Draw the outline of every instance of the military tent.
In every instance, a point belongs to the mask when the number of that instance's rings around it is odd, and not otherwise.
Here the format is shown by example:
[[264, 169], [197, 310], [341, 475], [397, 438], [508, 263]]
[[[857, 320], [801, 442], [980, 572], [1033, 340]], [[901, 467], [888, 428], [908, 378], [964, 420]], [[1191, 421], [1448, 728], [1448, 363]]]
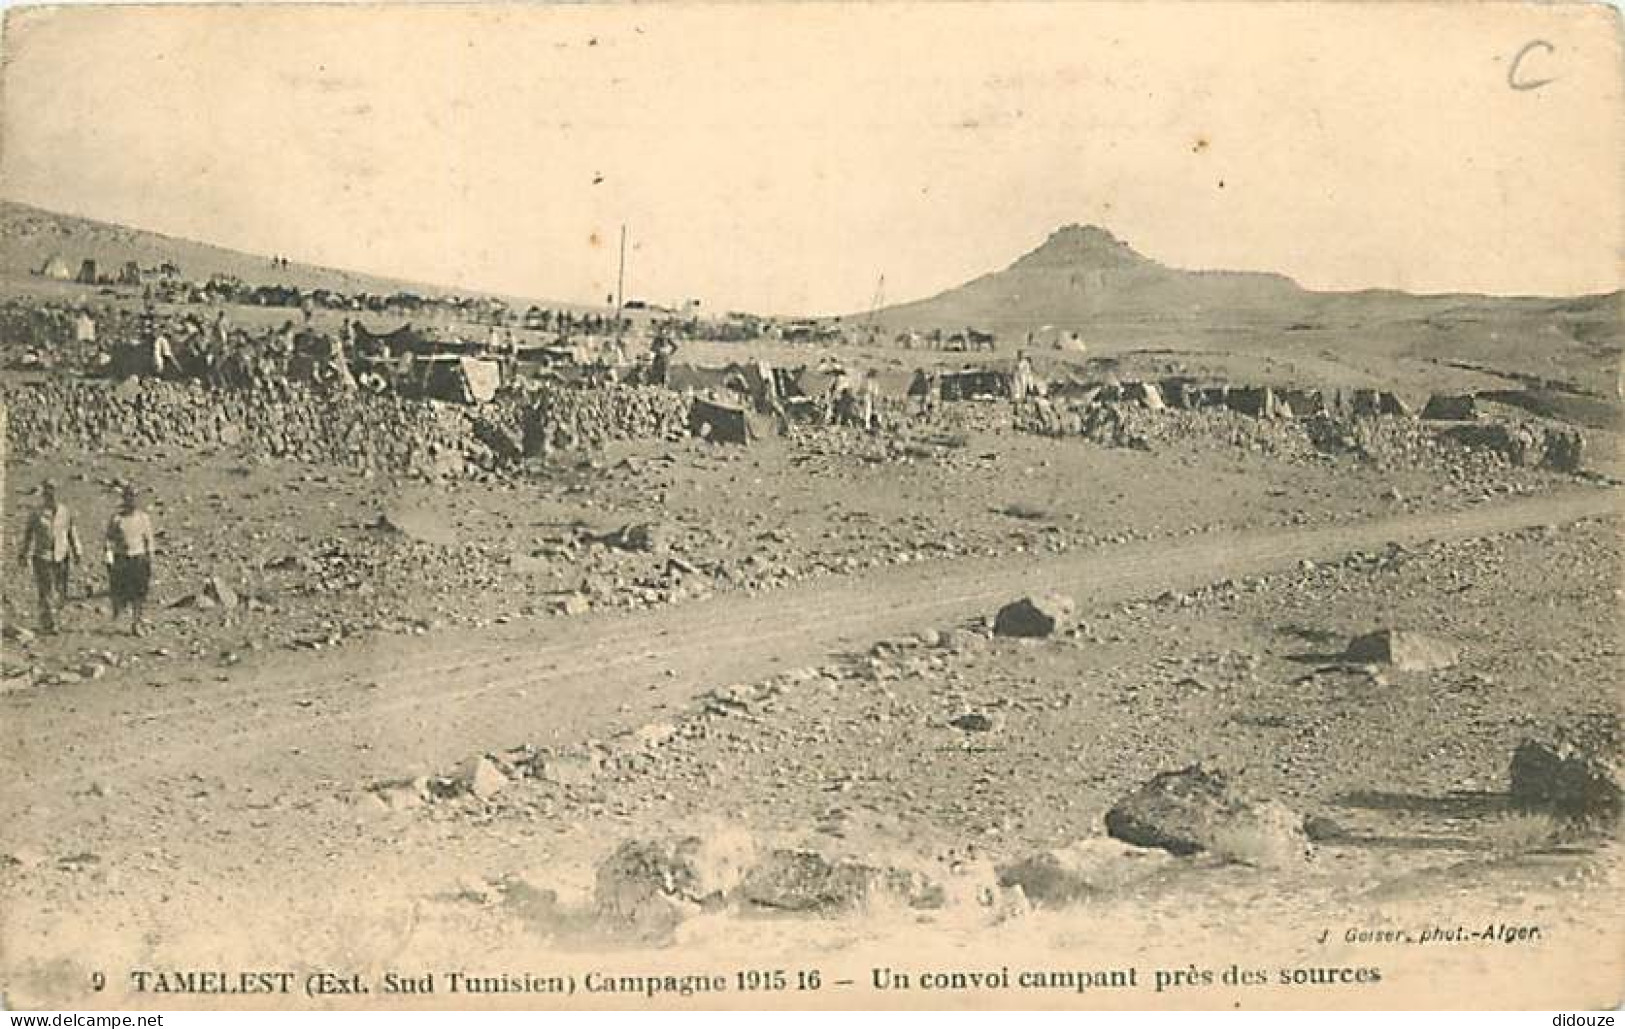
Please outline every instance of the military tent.
[[59, 254], [53, 254], [42, 265], [37, 274], [46, 278], [62, 281], [70, 281], [74, 278], [72, 270], [66, 260]]

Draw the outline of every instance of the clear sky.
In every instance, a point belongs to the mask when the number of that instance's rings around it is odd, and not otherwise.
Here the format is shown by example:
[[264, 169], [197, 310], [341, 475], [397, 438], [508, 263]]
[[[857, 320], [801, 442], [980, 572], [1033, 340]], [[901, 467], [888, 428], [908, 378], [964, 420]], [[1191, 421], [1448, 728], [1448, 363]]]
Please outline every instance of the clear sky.
[[[1618, 14], [1603, 6], [1452, 4], [780, 4], [775, 5], [107, 8], [13, 9], [4, 36], [0, 190], [7, 198], [298, 260], [528, 295], [597, 302], [613, 289], [618, 226], [631, 226], [628, 295], [779, 312], [866, 309], [883, 273], [887, 302], [916, 298], [1004, 265], [1068, 221], [1101, 223], [1145, 253], [1172, 265], [1281, 271], [1312, 287], [1565, 294], [1619, 288], [1625, 233], [1625, 147]], [[1535, 40], [1516, 78], [1553, 80], [1537, 89], [1512, 89], [1508, 64]]]

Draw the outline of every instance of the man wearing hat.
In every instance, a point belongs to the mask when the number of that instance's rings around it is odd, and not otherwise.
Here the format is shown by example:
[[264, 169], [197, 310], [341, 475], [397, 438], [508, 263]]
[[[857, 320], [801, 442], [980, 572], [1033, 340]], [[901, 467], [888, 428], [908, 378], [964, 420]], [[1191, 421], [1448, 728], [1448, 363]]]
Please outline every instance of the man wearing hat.
[[127, 485], [123, 488], [121, 508], [110, 519], [106, 532], [106, 547], [104, 559], [108, 568], [112, 615], [116, 619], [125, 608], [131, 612], [131, 635], [143, 635], [145, 630], [144, 610], [152, 578], [152, 560], [155, 538], [151, 517], [140, 505], [135, 487]]
[[46, 634], [57, 633], [57, 614], [66, 598], [70, 562], [83, 558], [75, 521], [70, 509], [58, 501], [55, 481], [48, 479], [40, 487], [41, 504], [31, 515], [25, 528], [19, 559], [19, 565], [32, 564], [37, 591], [40, 631]]

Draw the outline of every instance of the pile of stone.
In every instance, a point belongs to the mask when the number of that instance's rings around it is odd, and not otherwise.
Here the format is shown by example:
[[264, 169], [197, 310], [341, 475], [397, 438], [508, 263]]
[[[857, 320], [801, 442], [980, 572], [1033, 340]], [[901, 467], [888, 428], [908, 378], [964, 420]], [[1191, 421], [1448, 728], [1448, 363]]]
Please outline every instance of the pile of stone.
[[1493, 475], [1509, 466], [1574, 473], [1583, 467], [1585, 435], [1572, 427], [1523, 421], [1492, 421], [1442, 425], [1398, 415], [1410, 412], [1400, 397], [1372, 390], [1354, 390], [1329, 395], [1316, 391], [1278, 391], [1260, 387], [1229, 387], [1222, 398], [1203, 399], [1199, 390], [1170, 404], [1164, 390], [1151, 383], [1133, 383], [1116, 388], [1108, 400], [1097, 390], [1070, 397], [1063, 395], [1024, 404], [1016, 411], [1015, 424], [1020, 430], [1055, 437], [1081, 437], [1105, 446], [1149, 450], [1170, 446], [1222, 446], [1249, 450], [1284, 460], [1319, 461], [1342, 453], [1379, 467], [1422, 467], [1471, 476]]
[[436, 801], [470, 801], [480, 804], [489, 804], [516, 782], [531, 779], [566, 788], [584, 788], [595, 782], [605, 766], [606, 754], [596, 747], [536, 748], [523, 745], [499, 754], [486, 754], [470, 757], [445, 774], [376, 782], [367, 788], [384, 806], [393, 809], [409, 808]]
[[1016, 426], [1025, 431], [1056, 437], [1081, 437], [1101, 445], [1150, 451], [1170, 446], [1217, 446], [1249, 450], [1288, 460], [1314, 461], [1322, 459], [1305, 422], [1259, 418], [1226, 408], [1174, 409], [1135, 402], [1080, 404], [1049, 400], [1025, 405], [1016, 415]]
[[20, 457], [69, 450], [103, 450], [145, 446], [224, 447], [243, 454], [408, 473], [459, 474], [471, 467], [495, 468], [496, 456], [476, 437], [474, 416], [468, 409], [392, 396], [330, 396], [295, 385], [274, 391], [215, 391], [196, 383], [128, 378], [116, 384], [99, 381], [55, 381], [7, 387], [0, 393], [9, 409], [12, 448]]
[[1445, 432], [1446, 437], [1468, 448], [1500, 455], [1509, 464], [1519, 467], [1541, 468], [1570, 473], [1580, 470], [1584, 462], [1585, 437], [1579, 430], [1567, 426], [1546, 425], [1530, 422], [1491, 422], [1453, 426]]
[[590, 446], [624, 438], [680, 438], [686, 431], [687, 401], [678, 394], [652, 387], [569, 388], [550, 384], [530, 393], [475, 407], [388, 395], [322, 393], [298, 384], [278, 383], [276, 389], [212, 390], [199, 383], [130, 378], [115, 384], [98, 380], [44, 382], [0, 387], [0, 397], [9, 409], [12, 452], [24, 457], [67, 450], [103, 450], [131, 446], [225, 447], [243, 454], [401, 473], [446, 476], [497, 472], [549, 446]]
[[598, 446], [611, 441], [631, 439], [680, 439], [687, 435], [689, 400], [681, 394], [658, 387], [617, 385], [598, 387], [576, 387], [561, 383], [545, 383], [527, 393], [521, 403], [523, 411], [520, 429], [525, 453], [536, 454], [552, 449], [573, 449]]

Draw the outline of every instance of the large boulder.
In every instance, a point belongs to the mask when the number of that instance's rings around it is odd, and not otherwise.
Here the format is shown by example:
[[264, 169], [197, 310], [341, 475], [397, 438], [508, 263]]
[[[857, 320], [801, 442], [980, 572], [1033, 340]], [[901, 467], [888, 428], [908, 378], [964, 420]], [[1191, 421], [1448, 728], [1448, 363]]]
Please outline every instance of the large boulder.
[[1510, 767], [1511, 793], [1515, 804], [1523, 807], [1548, 810], [1567, 818], [1616, 822], [1621, 812], [1621, 760], [1617, 742], [1605, 748], [1583, 745], [1567, 738], [1553, 741], [1525, 740], [1514, 751]]
[[900, 866], [880, 866], [849, 860], [831, 858], [812, 850], [776, 849], [751, 866], [740, 887], [739, 896], [750, 904], [775, 910], [802, 913], [824, 913], [851, 910], [885, 899], [899, 902], [911, 908], [941, 908], [946, 902], [946, 890], [924, 871]]
[[1180, 856], [1206, 852], [1230, 861], [1263, 867], [1283, 867], [1307, 858], [1310, 846], [1300, 815], [1278, 802], [1251, 800], [1238, 792], [1224, 775], [1193, 766], [1177, 771], [1161, 773], [1122, 800], [1107, 813], [1105, 821], [1109, 836], [1137, 846], [1158, 848]]
[[452, 777], [464, 791], [481, 800], [487, 800], [497, 795], [508, 785], [508, 779], [493, 761], [482, 755], [470, 758], [460, 765]]
[[1352, 639], [1346, 649], [1344, 657], [1354, 663], [1388, 665], [1400, 671], [1430, 671], [1453, 667], [1460, 659], [1459, 648], [1445, 640], [1418, 632], [1388, 628], [1375, 631]]
[[1076, 605], [1072, 599], [1062, 594], [1051, 592], [1036, 597], [1030, 596], [1007, 604], [997, 612], [994, 629], [996, 635], [1011, 637], [1042, 638], [1064, 631], [1073, 625], [1076, 617]]
[[1121, 800], [1106, 814], [1105, 823], [1109, 836], [1137, 846], [1159, 848], [1176, 855], [1189, 855], [1203, 850], [1211, 839], [1215, 826], [1239, 809], [1242, 802], [1223, 775], [1193, 766], [1177, 771], [1161, 773]]
[[618, 925], [659, 933], [668, 931], [690, 915], [724, 905], [730, 892], [739, 885], [756, 852], [750, 835], [740, 832], [722, 832], [705, 837], [693, 836], [664, 840], [630, 840], [623, 843], [597, 867], [594, 901], [600, 915]]

